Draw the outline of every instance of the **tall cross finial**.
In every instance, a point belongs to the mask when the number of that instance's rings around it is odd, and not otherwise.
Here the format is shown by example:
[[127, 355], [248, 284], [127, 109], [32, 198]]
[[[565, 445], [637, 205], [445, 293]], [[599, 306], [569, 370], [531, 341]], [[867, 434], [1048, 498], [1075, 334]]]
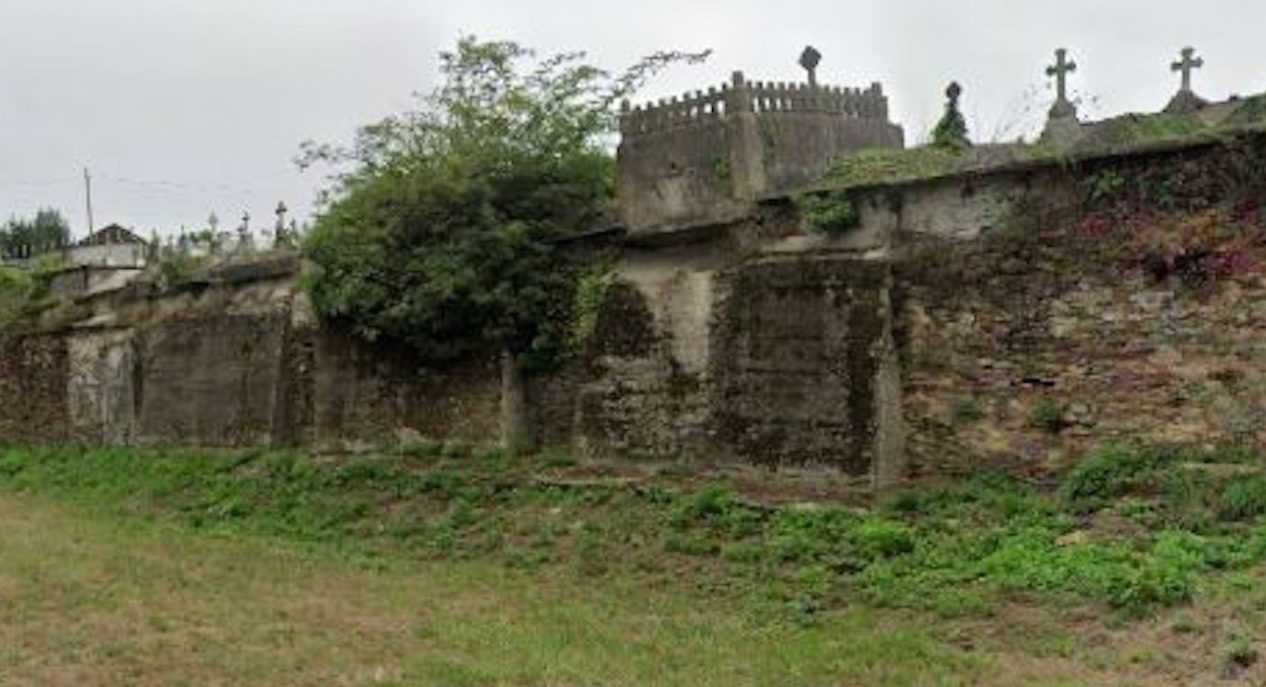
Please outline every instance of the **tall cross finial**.
[[816, 70], [821, 60], [821, 53], [812, 46], [807, 46], [802, 53], [799, 59], [799, 65], [806, 70], [809, 86], [817, 86]]
[[1055, 51], [1056, 60], [1056, 64], [1047, 68], [1046, 72], [1048, 76], [1056, 78], [1057, 102], [1067, 102], [1066, 80], [1069, 73], [1075, 72], [1077, 67], [1076, 63], [1067, 59], [1068, 50], [1064, 48], [1060, 48]]
[[1194, 57], [1196, 51], [1191, 47], [1184, 47], [1181, 52], [1181, 59], [1171, 64], [1171, 70], [1177, 72], [1181, 72], [1181, 92], [1191, 92], [1191, 74], [1194, 69], [1198, 69], [1203, 67], [1204, 63], [1202, 58]]

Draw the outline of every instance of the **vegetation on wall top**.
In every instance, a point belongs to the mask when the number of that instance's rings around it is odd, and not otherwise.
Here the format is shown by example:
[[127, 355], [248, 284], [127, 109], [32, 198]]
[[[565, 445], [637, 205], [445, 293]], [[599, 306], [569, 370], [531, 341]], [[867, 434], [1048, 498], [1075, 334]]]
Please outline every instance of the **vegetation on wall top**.
[[430, 360], [443, 361], [488, 348], [508, 350], [524, 361], [551, 357], [567, 343], [572, 328], [567, 312], [574, 302], [580, 271], [553, 245], [555, 239], [606, 224], [614, 183], [614, 161], [607, 144], [615, 123], [615, 106], [660, 69], [675, 62], [700, 60], [704, 56], [659, 52], [615, 76], [586, 63], [581, 52], [542, 56], [513, 42], [485, 42], [464, 36], [453, 51], [441, 54], [441, 85], [412, 110], [363, 127], [350, 148], [305, 144], [300, 162], [343, 164], [304, 250], [315, 265], [306, 285], [321, 316], [345, 323], [363, 338], [402, 341]]
[[1207, 121], [1198, 114], [1130, 114], [1085, 126], [1083, 138], [1066, 146], [1047, 142], [965, 146], [957, 136], [961, 129], [952, 112], [953, 100], [946, 104], [947, 110], [929, 145], [906, 149], [882, 149], [866, 150], [840, 158], [822, 178], [819, 187], [839, 190], [868, 187], [898, 185], [966, 173], [982, 173], [1017, 165], [1051, 163], [1069, 164], [1081, 160], [1121, 155], [1155, 146], [1194, 144], [1231, 139], [1238, 134], [1266, 130], [1266, 94], [1245, 99], [1220, 120]]

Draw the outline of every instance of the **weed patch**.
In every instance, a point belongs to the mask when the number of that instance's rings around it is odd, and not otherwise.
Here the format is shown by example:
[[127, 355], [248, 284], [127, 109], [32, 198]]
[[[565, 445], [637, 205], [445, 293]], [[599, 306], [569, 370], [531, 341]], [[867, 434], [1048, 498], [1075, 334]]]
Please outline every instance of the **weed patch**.
[[867, 510], [830, 506], [771, 508], [749, 503], [724, 483], [683, 490], [671, 481], [641, 486], [553, 483], [542, 477], [573, 463], [558, 454], [523, 456], [417, 444], [383, 454], [333, 458], [286, 452], [145, 451], [118, 449], [1, 449], [0, 486], [8, 490], [46, 494], [111, 511], [178, 521], [191, 528], [278, 538], [344, 553], [357, 561], [387, 556], [455, 560], [492, 560], [513, 569], [568, 565], [585, 578], [632, 571], [690, 579], [699, 587], [750, 596], [780, 617], [805, 625], [850, 597], [881, 606], [925, 610], [948, 616], [986, 613], [1011, 598], [1041, 596], [1101, 604], [1133, 614], [1192, 601], [1210, 575], [1236, 573], [1266, 560], [1266, 482], [1257, 457], [1241, 451], [1170, 447], [1108, 447], [1089, 456], [1050, 489], [989, 473], [954, 484], [896, 493]]

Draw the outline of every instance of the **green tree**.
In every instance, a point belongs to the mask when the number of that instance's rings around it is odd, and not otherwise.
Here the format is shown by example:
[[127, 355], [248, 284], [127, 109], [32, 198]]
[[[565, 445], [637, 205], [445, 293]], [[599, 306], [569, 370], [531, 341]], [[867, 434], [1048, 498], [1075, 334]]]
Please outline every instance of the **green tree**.
[[614, 176], [610, 144], [616, 105], [660, 69], [676, 61], [702, 60], [706, 54], [658, 53], [616, 76], [585, 63], [582, 52], [543, 57], [513, 42], [485, 42], [463, 36], [453, 51], [440, 54], [441, 84], [412, 110], [361, 128], [350, 148], [305, 143], [299, 159], [301, 167], [324, 161], [341, 167], [304, 249], [315, 265], [306, 284], [319, 315], [351, 326], [362, 338], [403, 341], [431, 360], [448, 360], [476, 350], [502, 349], [526, 360], [545, 354], [566, 339], [565, 305], [574, 295], [578, 271], [554, 248], [554, 239], [607, 223]]
[[932, 135], [932, 146], [955, 150], [966, 148], [971, 145], [968, 136], [967, 125], [959, 107], [959, 100], [962, 90], [957, 82], [952, 82], [946, 90], [947, 99], [944, 112], [934, 129]]
[[59, 211], [49, 208], [38, 210], [34, 217], [26, 218], [12, 217], [0, 229], [0, 252], [7, 255], [27, 257], [54, 250], [67, 244], [70, 236], [69, 225]]

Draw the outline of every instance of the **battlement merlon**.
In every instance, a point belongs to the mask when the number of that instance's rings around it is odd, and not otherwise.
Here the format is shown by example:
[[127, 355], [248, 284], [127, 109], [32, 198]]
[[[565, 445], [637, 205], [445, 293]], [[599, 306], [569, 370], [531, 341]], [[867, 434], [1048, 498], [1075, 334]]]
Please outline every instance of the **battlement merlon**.
[[875, 82], [865, 89], [802, 83], [748, 81], [742, 72], [734, 72], [730, 83], [634, 107], [625, 101], [620, 116], [620, 132], [627, 137], [684, 127], [706, 125], [739, 113], [762, 115], [837, 115], [843, 118], [868, 119], [887, 121], [889, 109], [881, 84]]

